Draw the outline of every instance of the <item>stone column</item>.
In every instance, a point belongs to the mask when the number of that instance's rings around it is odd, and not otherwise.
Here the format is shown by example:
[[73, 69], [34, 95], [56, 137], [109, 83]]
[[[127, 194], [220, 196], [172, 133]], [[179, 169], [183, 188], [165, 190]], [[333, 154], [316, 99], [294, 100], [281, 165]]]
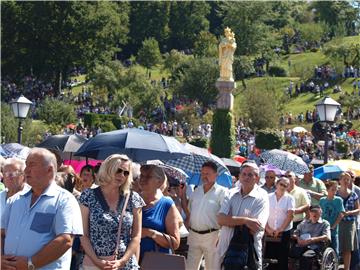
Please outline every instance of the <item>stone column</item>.
[[233, 109], [234, 98], [232, 92], [236, 87], [236, 83], [233, 81], [227, 81], [217, 80], [216, 84], [216, 88], [217, 88], [219, 92], [217, 98], [217, 109], [226, 109], [232, 111]]

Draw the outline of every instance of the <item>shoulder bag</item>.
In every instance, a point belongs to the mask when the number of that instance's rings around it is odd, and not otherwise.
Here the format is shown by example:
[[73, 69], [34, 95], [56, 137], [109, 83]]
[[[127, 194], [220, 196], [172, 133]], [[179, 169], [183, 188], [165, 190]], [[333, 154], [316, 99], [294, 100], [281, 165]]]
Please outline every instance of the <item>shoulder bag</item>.
[[234, 234], [231, 240], [228, 248], [225, 254], [222, 265], [225, 270], [237, 270], [247, 269], [258, 269], [258, 258], [254, 246], [254, 242], [253, 238], [247, 226], [236, 226], [234, 229]]
[[168, 242], [171, 249], [172, 254], [163, 253], [161, 252], [145, 252], [141, 263], [141, 270], [159, 270], [164, 269], [168, 270], [169, 269], [184, 270], [186, 269], [185, 262], [185, 258], [184, 256], [175, 254], [172, 242], [171, 237], [163, 233], [163, 235], [166, 239]]
[[[116, 247], [113, 255], [109, 256], [101, 256], [100, 259], [107, 260], [107, 261], [114, 260], [117, 258], [118, 258], [120, 238], [121, 234], [122, 220], [125, 213], [130, 195], [130, 193], [126, 195], [124, 204], [123, 205], [121, 215], [119, 220], [119, 224], [117, 234], [117, 238]], [[99, 270], [101, 269], [96, 266], [95, 266], [93, 262], [88, 255], [85, 254], [82, 267], [82, 270]]]

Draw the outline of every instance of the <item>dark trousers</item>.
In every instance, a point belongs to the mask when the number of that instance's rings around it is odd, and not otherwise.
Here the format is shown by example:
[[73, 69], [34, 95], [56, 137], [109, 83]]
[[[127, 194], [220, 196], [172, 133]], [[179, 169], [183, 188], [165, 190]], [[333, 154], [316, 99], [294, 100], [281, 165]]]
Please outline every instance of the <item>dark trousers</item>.
[[290, 245], [290, 235], [291, 230], [282, 233], [280, 242], [266, 242], [266, 253], [265, 257], [268, 258], [273, 258], [277, 259], [278, 263], [278, 265], [275, 269], [283, 270], [287, 270], [288, 268], [288, 257]]

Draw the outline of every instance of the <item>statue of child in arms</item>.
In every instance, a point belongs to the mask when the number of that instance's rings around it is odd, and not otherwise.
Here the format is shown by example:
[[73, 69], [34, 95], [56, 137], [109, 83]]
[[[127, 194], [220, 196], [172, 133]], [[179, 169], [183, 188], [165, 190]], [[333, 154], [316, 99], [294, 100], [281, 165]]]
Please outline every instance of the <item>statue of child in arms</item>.
[[222, 81], [234, 81], [232, 69], [233, 59], [234, 52], [237, 46], [236, 44], [235, 35], [231, 30], [229, 27], [226, 27], [224, 31], [225, 38], [223, 36], [219, 45], [219, 60], [220, 72], [220, 76], [219, 80]]

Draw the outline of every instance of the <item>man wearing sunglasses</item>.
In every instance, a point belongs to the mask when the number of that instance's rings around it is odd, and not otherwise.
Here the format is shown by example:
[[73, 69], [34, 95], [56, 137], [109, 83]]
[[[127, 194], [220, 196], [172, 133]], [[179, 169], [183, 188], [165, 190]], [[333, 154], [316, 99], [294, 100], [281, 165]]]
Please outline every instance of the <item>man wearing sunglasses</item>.
[[267, 193], [271, 193], [275, 192], [276, 188], [275, 184], [277, 180], [276, 174], [275, 171], [271, 170], [267, 170], [265, 176], [265, 183], [262, 187]]

